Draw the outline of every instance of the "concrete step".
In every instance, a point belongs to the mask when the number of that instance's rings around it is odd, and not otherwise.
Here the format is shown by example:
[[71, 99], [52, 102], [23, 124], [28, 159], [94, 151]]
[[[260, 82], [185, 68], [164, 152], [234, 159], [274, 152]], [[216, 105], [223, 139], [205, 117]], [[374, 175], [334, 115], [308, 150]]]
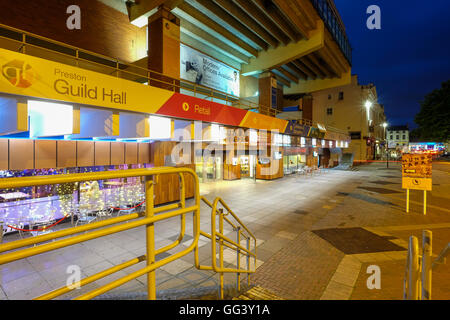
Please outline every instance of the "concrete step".
[[[157, 300], [220, 300], [218, 286], [210, 286], [208, 287], [201, 287], [181, 289], [170, 289], [157, 291]], [[104, 294], [93, 299], [97, 300], [147, 300], [147, 292], [129, 292]], [[237, 292], [235, 285], [224, 285], [224, 300], [230, 300], [248, 289], [248, 287], [244, 287], [241, 292]]]
[[276, 295], [270, 291], [261, 287], [257, 286], [255, 286], [244, 293], [237, 297], [233, 298], [233, 300], [286, 300]]

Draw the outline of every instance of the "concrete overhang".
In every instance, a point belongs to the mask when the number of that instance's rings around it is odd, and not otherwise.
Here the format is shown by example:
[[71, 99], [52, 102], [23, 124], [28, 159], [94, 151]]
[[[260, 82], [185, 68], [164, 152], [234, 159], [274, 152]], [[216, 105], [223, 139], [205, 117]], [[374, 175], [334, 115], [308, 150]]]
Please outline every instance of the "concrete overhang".
[[284, 94], [292, 94], [309, 93], [326, 89], [343, 86], [347, 85], [351, 83], [351, 69], [344, 73], [338, 78], [331, 78], [311, 80], [300, 80], [298, 84], [293, 84], [288, 88], [284, 87]]
[[324, 47], [324, 34], [325, 34], [323, 21], [317, 20], [317, 29], [310, 31], [310, 39], [303, 39], [296, 42], [292, 42], [287, 45], [269, 49], [260, 53], [258, 57], [250, 59], [250, 63], [242, 66], [241, 75], [246, 76], [255, 75], [281, 66], [307, 55]]

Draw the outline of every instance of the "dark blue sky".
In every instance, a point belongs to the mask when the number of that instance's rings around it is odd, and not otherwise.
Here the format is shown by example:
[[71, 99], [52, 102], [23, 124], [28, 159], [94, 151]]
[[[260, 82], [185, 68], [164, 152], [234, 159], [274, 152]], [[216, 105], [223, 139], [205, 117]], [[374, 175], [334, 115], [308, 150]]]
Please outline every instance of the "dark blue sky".
[[[352, 74], [358, 74], [360, 84], [374, 83], [376, 85], [380, 103], [385, 105], [385, 109], [389, 124], [396, 125], [409, 123], [410, 127], [415, 127], [414, 116], [420, 109], [420, 103], [426, 94], [440, 87], [442, 82], [450, 79], [450, 0], [334, 0], [341, 15], [346, 28], [349, 39], [353, 48], [353, 63]], [[378, 5], [381, 9], [381, 30], [369, 30], [366, 26], [366, 21], [369, 16], [366, 11], [370, 5]]]

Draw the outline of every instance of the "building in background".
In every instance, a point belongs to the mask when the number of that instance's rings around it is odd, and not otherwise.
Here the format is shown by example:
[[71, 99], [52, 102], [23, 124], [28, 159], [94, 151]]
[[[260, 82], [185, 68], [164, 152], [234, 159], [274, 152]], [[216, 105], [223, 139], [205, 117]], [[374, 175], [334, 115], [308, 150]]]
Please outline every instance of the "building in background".
[[[383, 142], [385, 139], [385, 130], [384, 125], [386, 121], [384, 106], [378, 103], [376, 87], [374, 84], [363, 85], [359, 84], [357, 75], [353, 75], [351, 83], [347, 85], [319, 91], [312, 93], [308, 99], [312, 99], [312, 103], [310, 103], [311, 112], [308, 112], [312, 117], [310, 120], [323, 124], [327, 127], [344, 132], [351, 136], [351, 142], [347, 148], [342, 151], [346, 153], [353, 153], [353, 161], [361, 161], [379, 159], [383, 157], [385, 150]], [[303, 111], [305, 117], [307, 112]]]
[[389, 156], [395, 159], [400, 158], [402, 153], [408, 152], [409, 148], [409, 130], [408, 125], [401, 125], [397, 126], [389, 126], [386, 130], [386, 140], [387, 138]]
[[[347, 146], [350, 139], [347, 132], [311, 122], [305, 124], [275, 117], [284, 107], [283, 94], [306, 95], [301, 106], [311, 114], [309, 93], [347, 84], [351, 81], [351, 47], [341, 20], [331, 1], [303, 0], [286, 1], [208, 0], [165, 1], [77, 0], [81, 12], [81, 30], [68, 30], [66, 9], [73, 3], [69, 0], [52, 1], [36, 0], [11, 3], [0, 1], [0, 167], [3, 176], [23, 176], [167, 166], [187, 167], [196, 171], [202, 182], [244, 179], [274, 180], [307, 167], [312, 170], [320, 166], [335, 165], [342, 148]], [[155, 190], [155, 205], [179, 200], [178, 177], [162, 177]], [[26, 197], [58, 196], [57, 191], [49, 187], [23, 191]], [[23, 12], [31, 12], [42, 19], [32, 19]], [[140, 185], [139, 181], [127, 180], [127, 184]], [[173, 161], [174, 150], [181, 161]], [[183, 153], [175, 148], [184, 146]]]

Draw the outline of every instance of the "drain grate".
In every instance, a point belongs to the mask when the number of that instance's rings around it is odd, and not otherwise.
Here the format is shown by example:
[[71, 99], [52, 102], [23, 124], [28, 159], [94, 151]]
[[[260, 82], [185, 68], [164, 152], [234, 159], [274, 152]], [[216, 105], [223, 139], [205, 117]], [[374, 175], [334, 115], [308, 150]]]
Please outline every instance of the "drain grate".
[[331, 244], [335, 248], [346, 254], [353, 254], [372, 253], [390, 251], [404, 251], [405, 249], [391, 242], [384, 237], [379, 236], [362, 228], [330, 228], [332, 229], [313, 230], [312, 232]]

